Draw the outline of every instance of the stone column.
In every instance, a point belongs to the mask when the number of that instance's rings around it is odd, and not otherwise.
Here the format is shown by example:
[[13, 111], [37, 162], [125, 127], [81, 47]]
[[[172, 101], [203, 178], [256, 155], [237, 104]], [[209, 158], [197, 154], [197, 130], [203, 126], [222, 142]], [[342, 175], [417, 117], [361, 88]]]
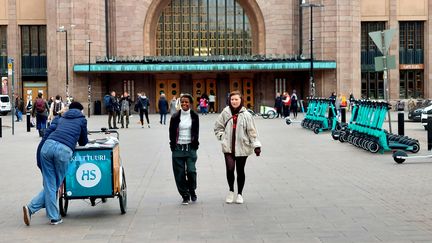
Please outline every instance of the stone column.
[[396, 59], [396, 69], [389, 69], [388, 81], [389, 95], [389, 100], [394, 100], [400, 98], [399, 90], [400, 86], [399, 63], [399, 32], [398, 13], [397, 9], [398, 1], [389, 1], [389, 20], [388, 25], [386, 29], [394, 28], [396, 31], [393, 37], [389, 51], [389, 55], [394, 55]]
[[336, 6], [336, 21], [337, 25], [336, 30], [336, 50], [337, 54], [336, 58], [337, 62], [337, 92], [347, 96], [352, 91], [355, 97], [360, 97], [361, 87], [360, 52], [361, 31], [360, 30], [360, 1], [342, 0], [344, 1], [337, 1]]
[[[8, 15], [7, 38], [7, 47], [8, 57], [14, 58], [14, 68], [15, 74], [14, 72], [15, 93], [20, 94], [22, 89], [21, 74], [21, 67], [20, 48], [21, 44], [19, 27], [17, 24], [17, 9], [16, 0], [8, 0]], [[12, 76], [8, 76], [8, 85], [9, 93], [11, 96], [12, 80]]]

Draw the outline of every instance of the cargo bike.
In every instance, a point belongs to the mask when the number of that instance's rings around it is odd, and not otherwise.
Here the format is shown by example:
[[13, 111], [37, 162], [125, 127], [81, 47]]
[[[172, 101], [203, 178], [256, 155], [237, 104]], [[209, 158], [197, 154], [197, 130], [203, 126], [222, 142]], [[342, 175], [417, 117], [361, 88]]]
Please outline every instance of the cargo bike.
[[60, 214], [64, 217], [67, 215], [69, 201], [77, 199], [89, 200], [92, 206], [97, 205], [96, 201], [104, 203], [107, 201], [107, 198], [113, 198], [117, 197], [119, 201], [121, 214], [125, 214], [127, 207], [127, 190], [125, 172], [121, 162], [119, 147], [119, 136], [118, 132], [103, 128], [99, 131], [89, 131], [88, 135], [98, 134], [107, 136], [115, 133], [116, 137], [108, 137], [100, 139], [89, 139], [89, 143], [85, 146], [77, 146], [70, 162], [66, 176], [60, 189], [58, 197]]

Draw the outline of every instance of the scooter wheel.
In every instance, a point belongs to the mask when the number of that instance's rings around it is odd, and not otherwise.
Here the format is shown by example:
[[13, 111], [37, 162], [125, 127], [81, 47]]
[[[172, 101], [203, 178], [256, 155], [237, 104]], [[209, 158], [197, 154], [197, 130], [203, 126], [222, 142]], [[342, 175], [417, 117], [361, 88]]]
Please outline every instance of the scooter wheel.
[[403, 151], [399, 150], [393, 153], [393, 158], [396, 163], [401, 164], [405, 161], [405, 159], [400, 157], [407, 157], [407, 154]]
[[332, 131], [332, 133], [331, 134], [333, 139], [335, 140], [339, 140], [340, 136], [340, 132], [338, 131]]
[[290, 118], [286, 118], [285, 121], [287, 125], [290, 125], [292, 122]]
[[313, 131], [315, 134], [319, 134], [319, 127], [318, 129], [317, 127], [313, 129]]
[[415, 153], [419, 152], [420, 148], [420, 144], [417, 142], [411, 146], [413, 147], [413, 148], [411, 152], [414, 153]]
[[379, 143], [373, 142], [368, 146], [368, 150], [372, 153], [377, 153], [379, 151], [380, 147], [378, 144]]

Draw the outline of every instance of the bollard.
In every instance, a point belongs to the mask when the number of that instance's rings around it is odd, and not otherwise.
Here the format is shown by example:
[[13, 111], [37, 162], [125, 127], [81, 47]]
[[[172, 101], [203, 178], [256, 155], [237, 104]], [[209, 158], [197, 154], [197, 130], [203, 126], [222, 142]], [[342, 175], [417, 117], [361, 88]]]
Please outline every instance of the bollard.
[[0, 116], [0, 139], [2, 136], [2, 119]]
[[30, 114], [28, 111], [26, 114], [26, 118], [27, 132], [30, 132], [31, 125]]
[[398, 114], [398, 134], [402, 136], [404, 136], [404, 113], [403, 111], [399, 111]]
[[428, 116], [427, 121], [427, 136], [428, 150], [429, 152], [432, 148], [432, 116]]
[[347, 108], [343, 107], [341, 109], [341, 123], [346, 123], [346, 109]]

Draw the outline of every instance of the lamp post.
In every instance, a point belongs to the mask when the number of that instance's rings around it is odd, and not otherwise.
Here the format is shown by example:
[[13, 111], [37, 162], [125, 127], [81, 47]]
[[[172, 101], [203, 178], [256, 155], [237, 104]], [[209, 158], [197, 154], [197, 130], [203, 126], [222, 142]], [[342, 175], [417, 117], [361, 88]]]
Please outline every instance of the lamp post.
[[65, 56], [66, 68], [65, 74], [66, 72], [66, 96], [68, 99], [69, 95], [69, 82], [68, 59], [68, 36], [67, 31], [64, 26], [60, 26], [57, 30], [57, 32], [64, 32], [65, 34], [65, 46], [66, 52]]
[[309, 79], [310, 85], [310, 96], [314, 97], [315, 95], [315, 83], [314, 76], [313, 57], [313, 12], [313, 8], [320, 8], [325, 6], [321, 4], [307, 3], [306, 4], [304, 0], [302, 0], [302, 2], [300, 5], [301, 8], [310, 8], [310, 56], [310, 68], [309, 72], [310, 80]]
[[88, 80], [88, 117], [92, 116], [91, 115], [91, 82], [90, 78], [91, 62], [91, 45], [92, 41], [91, 40], [87, 40], [88, 46]]

